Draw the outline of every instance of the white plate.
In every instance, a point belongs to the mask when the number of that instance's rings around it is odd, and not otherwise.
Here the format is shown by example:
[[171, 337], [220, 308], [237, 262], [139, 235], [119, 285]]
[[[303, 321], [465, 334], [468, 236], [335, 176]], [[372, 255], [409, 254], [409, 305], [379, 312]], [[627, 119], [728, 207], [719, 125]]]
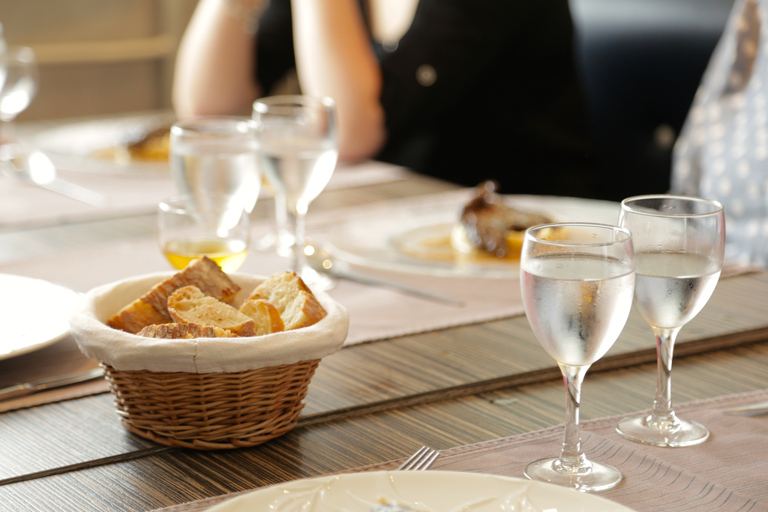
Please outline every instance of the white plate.
[[[466, 191], [460, 194], [416, 201], [411, 199], [406, 203], [400, 202], [378, 207], [369, 213], [358, 217], [333, 229], [327, 236], [328, 250], [338, 258], [353, 264], [382, 269], [432, 275], [482, 277], [518, 277], [520, 264], [513, 260], [501, 260], [488, 256], [482, 259], [464, 258], [450, 247], [450, 233], [459, 220], [460, 211], [473, 192]], [[558, 222], [595, 222], [615, 225], [618, 220], [619, 203], [565, 197], [509, 195], [503, 198], [509, 205], [522, 210], [541, 213]]]
[[419, 512], [456, 512], [463, 511], [480, 512], [499, 511], [596, 512], [632, 512], [628, 508], [600, 497], [548, 484], [515, 478], [475, 473], [428, 471], [366, 472], [300, 480], [255, 491], [222, 503], [210, 509], [209, 512], [245, 512], [256, 511], [291, 512], [370, 512], [383, 501], [410, 508]]
[[101, 152], [107, 152], [129, 141], [137, 139], [152, 130], [171, 123], [174, 119], [171, 114], [150, 114], [113, 119], [86, 121], [64, 125], [41, 131], [32, 137], [32, 143], [49, 156], [58, 169], [81, 172], [122, 174], [127, 173], [169, 173], [169, 164], [165, 162], [136, 161], [120, 162], [107, 156], [101, 157], [97, 155]]
[[69, 333], [69, 320], [78, 302], [80, 294], [70, 289], [41, 280], [16, 275], [0, 274], [0, 360], [17, 356], [43, 348], [58, 341]]

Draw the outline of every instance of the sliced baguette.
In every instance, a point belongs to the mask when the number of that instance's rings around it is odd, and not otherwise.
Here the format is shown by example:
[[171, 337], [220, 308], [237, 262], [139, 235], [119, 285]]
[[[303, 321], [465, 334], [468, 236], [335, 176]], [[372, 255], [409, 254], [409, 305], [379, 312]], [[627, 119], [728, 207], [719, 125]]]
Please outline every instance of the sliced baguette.
[[170, 323], [171, 319], [167, 305], [167, 301], [170, 295], [179, 288], [192, 285], [196, 287], [206, 295], [228, 303], [232, 301], [240, 289], [221, 269], [216, 263], [207, 257], [203, 257], [192, 262], [182, 271], [154, 287], [143, 296], [126, 306], [116, 314], [107, 320], [108, 326], [135, 334], [148, 325]]
[[262, 335], [285, 331], [285, 326], [280, 314], [275, 306], [263, 299], [250, 299], [243, 303], [238, 310], [253, 320], [255, 324], [255, 331], [256, 335]]
[[236, 337], [231, 331], [217, 327], [194, 324], [174, 323], [166, 323], [168, 324], [152, 325], [144, 327], [137, 335], [151, 338], [174, 339], [187, 339], [203, 337], [207, 338], [230, 337]]
[[292, 272], [284, 272], [270, 277], [260, 284], [252, 293], [249, 299], [262, 299], [272, 304], [280, 313], [286, 331], [314, 325], [328, 314], [300, 277]]
[[226, 329], [239, 336], [255, 336], [255, 325], [253, 320], [233, 307], [213, 297], [208, 296], [195, 286], [187, 286], [178, 289], [171, 294], [168, 299], [168, 310], [171, 317], [176, 323], [193, 324], [216, 327]]

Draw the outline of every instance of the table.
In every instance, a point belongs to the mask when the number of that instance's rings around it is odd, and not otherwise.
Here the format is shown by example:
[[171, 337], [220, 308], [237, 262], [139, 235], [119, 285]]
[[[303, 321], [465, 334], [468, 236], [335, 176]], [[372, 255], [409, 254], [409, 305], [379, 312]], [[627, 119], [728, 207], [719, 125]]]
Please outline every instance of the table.
[[[176, 511], [202, 510], [228, 495], [286, 481], [339, 472], [386, 467], [425, 444], [446, 451], [434, 468], [456, 468], [461, 454], [498, 440], [555, 427], [563, 422], [564, 400], [560, 373], [535, 340], [525, 317], [520, 315], [349, 346], [323, 360], [311, 384], [302, 418], [294, 431], [256, 448], [207, 452], [162, 447], [127, 432], [119, 423], [110, 394], [100, 389], [72, 399], [66, 395], [44, 404], [0, 413], [0, 510], [97, 510], [142, 511], [165, 509]], [[682, 331], [676, 352], [673, 394], [677, 403], [763, 390], [768, 384], [768, 274], [749, 272], [722, 279], [705, 310]], [[51, 255], [84, 255], [121, 244], [139, 244], [154, 231], [153, 214], [142, 213], [114, 218], [98, 218], [4, 229], [0, 234], [0, 273], [21, 268], [45, 271]], [[649, 408], [655, 385], [655, 347], [650, 329], [634, 312], [614, 349], [591, 369], [584, 387], [582, 420], [597, 419]], [[326, 191], [313, 205], [312, 212], [453, 190], [454, 185], [407, 173], [395, 180]], [[0, 379], [23, 378], [26, 366], [38, 366], [40, 356], [55, 362], [71, 340], [65, 340], [43, 351], [0, 363]], [[266, 215], [267, 201], [259, 204], [256, 215]], [[768, 484], [757, 490], [766, 500]], [[470, 470], [494, 472], [489, 466]], [[754, 398], [750, 394], [731, 401]], [[560, 448], [555, 440], [552, 455]], [[92, 269], [97, 280], [100, 269]]]

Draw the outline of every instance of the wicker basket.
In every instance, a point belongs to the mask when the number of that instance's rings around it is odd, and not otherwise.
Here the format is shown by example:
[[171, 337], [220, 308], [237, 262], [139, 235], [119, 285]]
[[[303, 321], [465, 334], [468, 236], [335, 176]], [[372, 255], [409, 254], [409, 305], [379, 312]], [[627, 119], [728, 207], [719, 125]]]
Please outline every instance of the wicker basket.
[[[107, 318], [157, 284], [169, 278], [173, 273], [164, 272], [128, 278], [89, 290], [70, 323], [71, 331], [81, 351], [87, 356], [102, 362], [122, 423], [129, 431], [163, 445], [206, 450], [256, 446], [289, 432], [297, 424], [311, 379], [321, 359], [338, 351], [346, 338], [349, 322], [347, 310], [323, 292], [314, 292], [328, 314], [322, 320], [308, 327], [261, 336], [229, 338], [157, 339], [138, 336], [108, 327], [105, 323]], [[247, 294], [263, 281], [264, 277], [233, 273], [232, 278]], [[244, 297], [238, 296], [233, 304], [238, 308]]]
[[310, 380], [321, 360], [315, 359], [289, 364], [231, 373], [214, 373], [202, 374], [175, 372], [122, 371], [103, 364], [123, 425], [132, 432], [162, 445], [205, 450], [238, 448], [255, 446], [280, 436], [293, 429], [298, 421]]

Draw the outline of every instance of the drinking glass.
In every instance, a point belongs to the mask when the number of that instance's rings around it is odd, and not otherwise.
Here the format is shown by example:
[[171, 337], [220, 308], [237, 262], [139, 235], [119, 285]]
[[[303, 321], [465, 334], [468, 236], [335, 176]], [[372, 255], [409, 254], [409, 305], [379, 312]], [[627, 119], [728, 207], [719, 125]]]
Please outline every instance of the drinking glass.
[[183, 195], [171, 197], [158, 205], [158, 244], [173, 267], [183, 269], [193, 260], [206, 255], [218, 264], [226, 272], [234, 272], [240, 267], [246, 258], [249, 244], [249, 216], [238, 195], [214, 195], [208, 194], [200, 196]]
[[718, 202], [699, 198], [667, 195], [651, 195], [626, 198], [621, 204], [619, 224], [631, 232], [634, 240], [637, 275], [635, 294], [635, 307], [652, 329], [656, 337], [658, 374], [656, 395], [651, 412], [623, 419], [616, 426], [617, 433], [633, 441], [657, 446], [680, 447], [703, 443], [709, 436], [709, 430], [699, 423], [678, 418], [673, 409], [671, 395], [671, 375], [674, 344], [681, 327], [695, 317], [708, 301], [717, 284], [723, 263], [725, 232], [723, 206]]
[[309, 205], [325, 188], [334, 171], [338, 157], [337, 131], [334, 100], [327, 98], [316, 98], [304, 96], [273, 96], [257, 100], [253, 106], [253, 117], [258, 127], [260, 147], [260, 167], [276, 196], [277, 203], [284, 202], [287, 214], [287, 227], [293, 238], [293, 270], [308, 283], [322, 289], [329, 288], [332, 284], [327, 276], [317, 273], [306, 264], [305, 249], [305, 219]]
[[34, 52], [31, 48], [20, 46], [8, 46], [4, 52], [0, 52], [0, 161], [5, 164], [16, 158], [25, 157], [25, 152], [19, 140], [17, 140], [13, 123], [16, 117], [28, 107], [37, 92], [38, 86], [38, 69]]
[[566, 416], [563, 446], [559, 457], [542, 459], [529, 464], [524, 471], [525, 477], [583, 491], [598, 491], [613, 488], [622, 478], [621, 473], [611, 465], [589, 461], [582, 450], [579, 416], [582, 384], [588, 368], [609, 350], [624, 327], [632, 305], [635, 278], [632, 239], [628, 230], [619, 227], [597, 224], [548, 224], [528, 229], [524, 237], [521, 259], [521, 286], [524, 308], [530, 324], [541, 345], [557, 362], [563, 376], [566, 394]]
[[208, 197], [222, 195], [235, 196], [250, 215], [258, 199], [261, 187], [261, 180], [257, 158], [258, 142], [255, 121], [246, 117], [231, 117], [204, 117], [176, 123], [171, 127], [170, 140], [170, 164], [172, 176], [179, 194], [192, 196], [194, 201], [203, 201]]

